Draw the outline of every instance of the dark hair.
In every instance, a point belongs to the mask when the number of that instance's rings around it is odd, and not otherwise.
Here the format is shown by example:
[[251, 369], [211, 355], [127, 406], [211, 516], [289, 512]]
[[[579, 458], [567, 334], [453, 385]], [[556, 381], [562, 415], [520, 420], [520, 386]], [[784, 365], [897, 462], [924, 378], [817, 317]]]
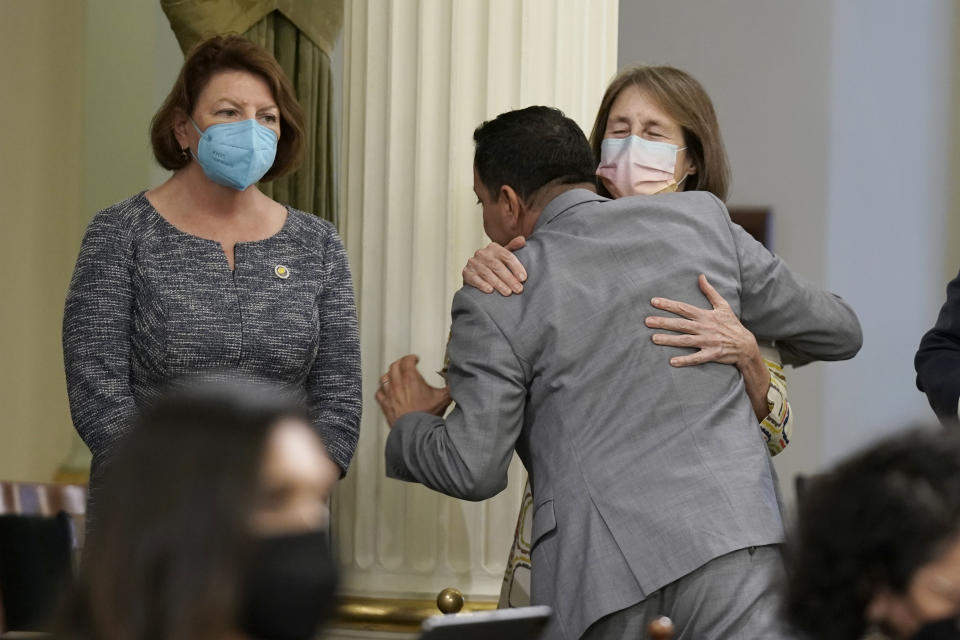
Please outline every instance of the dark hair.
[[497, 198], [502, 185], [511, 186], [523, 200], [548, 183], [573, 184], [594, 181], [594, 164], [588, 141], [579, 126], [557, 109], [543, 106], [533, 106], [504, 113], [480, 125], [473, 134], [476, 145], [474, 164], [479, 178], [492, 196]]
[[155, 158], [162, 167], [169, 170], [179, 170], [191, 162], [191, 157], [184, 155], [176, 138], [174, 128], [180, 112], [192, 115], [198, 98], [214, 74], [225, 71], [245, 71], [261, 77], [270, 88], [279, 109], [281, 133], [274, 162], [261, 181], [268, 181], [294, 171], [302, 159], [304, 139], [304, 117], [293, 88], [280, 65], [267, 50], [239, 35], [213, 36], [199, 43], [188, 52], [183, 66], [171, 91], [151, 121], [150, 136]]
[[236, 629], [242, 570], [254, 540], [249, 521], [259, 490], [260, 469], [270, 429], [285, 417], [306, 418], [297, 406], [262, 388], [244, 384], [237, 388], [203, 385], [197, 390], [175, 392], [148, 409], [113, 457], [97, 497], [96, 518], [84, 549], [83, 568], [61, 622], [62, 637], [92, 639], [124, 638], [128, 640], [195, 640], [219, 638]]
[[[708, 94], [701, 84], [689, 74], [675, 67], [634, 65], [624, 69], [612, 80], [603, 97], [591, 132], [590, 143], [596, 166], [600, 161], [601, 145], [613, 103], [626, 87], [635, 86], [643, 90], [682, 128], [688, 156], [696, 169], [681, 185], [681, 190], [698, 190], [709, 191], [725, 202], [730, 180], [730, 170], [716, 114]], [[598, 180], [598, 193], [610, 197], [608, 190]]]
[[801, 499], [796, 531], [789, 548], [789, 581], [786, 612], [794, 625], [815, 639], [837, 640], [862, 637], [866, 627], [865, 613], [874, 595], [884, 588], [899, 594], [905, 592], [915, 571], [936, 558], [946, 544], [960, 535], [960, 436], [951, 432], [914, 429], [882, 441], [838, 466], [833, 472], [814, 479]]

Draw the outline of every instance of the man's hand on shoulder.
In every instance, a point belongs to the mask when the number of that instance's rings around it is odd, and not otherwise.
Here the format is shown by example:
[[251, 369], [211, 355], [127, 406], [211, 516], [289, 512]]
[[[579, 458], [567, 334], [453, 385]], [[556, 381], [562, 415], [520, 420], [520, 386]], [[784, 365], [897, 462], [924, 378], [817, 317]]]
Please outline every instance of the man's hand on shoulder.
[[425, 412], [440, 416], [445, 412], [451, 401], [448, 387], [438, 388], [430, 386], [418, 371], [416, 366], [419, 359], [416, 355], [411, 354], [403, 357], [391, 364], [387, 372], [380, 379], [380, 385], [375, 396], [391, 428], [400, 416], [413, 412]]

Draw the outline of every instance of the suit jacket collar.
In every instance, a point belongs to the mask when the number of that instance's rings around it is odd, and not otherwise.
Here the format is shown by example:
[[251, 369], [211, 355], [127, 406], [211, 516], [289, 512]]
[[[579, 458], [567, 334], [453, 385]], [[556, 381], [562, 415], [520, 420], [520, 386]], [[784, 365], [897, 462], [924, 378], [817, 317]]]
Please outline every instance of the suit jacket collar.
[[544, 208], [539, 217], [534, 227], [533, 233], [542, 226], [547, 225], [562, 214], [570, 209], [586, 202], [603, 201], [608, 199], [587, 189], [577, 188], [562, 193], [549, 202]]

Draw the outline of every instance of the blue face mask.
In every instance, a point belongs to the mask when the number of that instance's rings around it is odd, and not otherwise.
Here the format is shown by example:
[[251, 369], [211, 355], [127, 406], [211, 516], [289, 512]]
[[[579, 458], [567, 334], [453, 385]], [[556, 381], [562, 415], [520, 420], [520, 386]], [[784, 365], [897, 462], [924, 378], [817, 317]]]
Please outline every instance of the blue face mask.
[[218, 184], [242, 191], [260, 180], [272, 166], [276, 155], [278, 136], [274, 131], [260, 124], [253, 119], [212, 125], [202, 132], [191, 117], [191, 122], [201, 136], [195, 157], [209, 179]]

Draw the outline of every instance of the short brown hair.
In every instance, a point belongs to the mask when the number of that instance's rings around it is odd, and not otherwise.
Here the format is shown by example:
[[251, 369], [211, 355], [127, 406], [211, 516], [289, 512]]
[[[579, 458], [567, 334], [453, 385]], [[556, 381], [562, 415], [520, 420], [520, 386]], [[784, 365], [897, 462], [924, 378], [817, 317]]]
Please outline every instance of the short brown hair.
[[[682, 127], [688, 154], [697, 170], [681, 184], [682, 190], [703, 190], [711, 192], [722, 200], [726, 200], [730, 179], [730, 170], [716, 115], [711, 100], [702, 85], [688, 73], [670, 66], [655, 66], [636, 65], [623, 69], [611, 82], [604, 95], [591, 133], [590, 142], [596, 162], [600, 163], [600, 149], [612, 105], [620, 93], [629, 86], [636, 86], [644, 91]], [[611, 197], [602, 182], [598, 180], [598, 192], [602, 195]]]
[[174, 86], [151, 122], [150, 136], [155, 157], [162, 168], [176, 171], [189, 164], [191, 158], [183, 154], [173, 131], [179, 110], [191, 115], [198, 98], [214, 74], [224, 71], [245, 71], [261, 77], [270, 88], [279, 109], [281, 133], [274, 163], [261, 180], [268, 181], [294, 171], [299, 165], [302, 157], [304, 136], [304, 117], [293, 87], [277, 61], [267, 50], [239, 35], [213, 36], [199, 43], [189, 51]]

